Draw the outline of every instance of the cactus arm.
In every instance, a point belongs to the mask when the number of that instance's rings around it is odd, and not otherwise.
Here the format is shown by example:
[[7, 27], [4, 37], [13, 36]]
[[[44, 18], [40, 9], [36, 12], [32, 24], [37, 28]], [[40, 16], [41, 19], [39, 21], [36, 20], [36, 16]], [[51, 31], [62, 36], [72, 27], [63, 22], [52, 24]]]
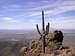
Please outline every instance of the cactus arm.
[[48, 29], [47, 30], [49, 34], [49, 27], [50, 23], [48, 21]]
[[41, 34], [37, 23], [36, 26], [36, 27], [39, 35], [42, 36], [42, 34]]
[[48, 34], [49, 32], [49, 22], [46, 29], [47, 31]]
[[45, 34], [46, 36], [49, 32], [49, 22], [47, 26], [46, 25], [46, 30]]

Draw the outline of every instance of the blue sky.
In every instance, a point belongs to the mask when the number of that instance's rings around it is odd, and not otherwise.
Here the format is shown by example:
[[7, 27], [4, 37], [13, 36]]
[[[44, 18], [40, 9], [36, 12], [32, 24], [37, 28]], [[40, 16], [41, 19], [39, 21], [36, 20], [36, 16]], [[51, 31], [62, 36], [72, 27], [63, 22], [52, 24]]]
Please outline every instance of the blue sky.
[[44, 10], [45, 14], [45, 19], [46, 23], [49, 22], [50, 22], [51, 26], [51, 28], [60, 29], [75, 29], [75, 0], [0, 0], [0, 29], [33, 29], [37, 28], [35, 27], [36, 23], [37, 25], [38, 23], [41, 28], [41, 11]]

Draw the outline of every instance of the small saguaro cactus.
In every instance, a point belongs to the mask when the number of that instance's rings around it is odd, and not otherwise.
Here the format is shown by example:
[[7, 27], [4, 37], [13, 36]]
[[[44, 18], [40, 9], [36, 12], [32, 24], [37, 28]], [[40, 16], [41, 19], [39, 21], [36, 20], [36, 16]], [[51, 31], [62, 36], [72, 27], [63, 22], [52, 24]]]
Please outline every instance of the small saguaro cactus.
[[49, 30], [49, 21], [47, 26], [46, 24], [46, 28], [45, 28], [44, 15], [44, 11], [42, 11], [42, 34], [41, 31], [40, 32], [39, 28], [37, 23], [36, 26], [38, 33], [41, 37], [40, 36], [40, 41], [43, 37], [43, 51], [45, 54], [45, 47], [46, 43], [45, 38], [47, 34], [48, 36]]

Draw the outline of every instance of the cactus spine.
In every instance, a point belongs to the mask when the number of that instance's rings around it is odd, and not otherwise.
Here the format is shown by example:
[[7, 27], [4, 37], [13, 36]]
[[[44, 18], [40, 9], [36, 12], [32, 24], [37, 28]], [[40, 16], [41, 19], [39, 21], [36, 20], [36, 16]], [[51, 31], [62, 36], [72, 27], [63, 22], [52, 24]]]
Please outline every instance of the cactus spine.
[[39, 29], [38, 24], [36, 24], [36, 26], [38, 33], [41, 37], [40, 36], [40, 41], [43, 37], [43, 53], [45, 53], [45, 47], [46, 43], [45, 38], [47, 34], [48, 36], [49, 30], [49, 21], [47, 26], [46, 24], [46, 28], [45, 28], [44, 15], [44, 11], [42, 11], [42, 34]]

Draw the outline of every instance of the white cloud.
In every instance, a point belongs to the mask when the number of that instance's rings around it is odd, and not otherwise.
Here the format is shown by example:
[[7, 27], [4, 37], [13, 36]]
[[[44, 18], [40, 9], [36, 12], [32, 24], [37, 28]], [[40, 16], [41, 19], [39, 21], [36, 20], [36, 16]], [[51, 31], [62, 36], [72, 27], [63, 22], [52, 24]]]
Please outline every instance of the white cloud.
[[12, 20], [12, 18], [6, 17], [4, 17], [3, 20]]
[[12, 18], [8, 17], [3, 17], [3, 21], [4, 20], [8, 22], [18, 22], [18, 21]]
[[[63, 13], [68, 11], [75, 10], [75, 6], [61, 6], [57, 7], [55, 9], [51, 10], [49, 10], [45, 11], [45, 14], [49, 14], [51, 16], [52, 15], [56, 15], [60, 13]], [[31, 12], [33, 13], [29, 16], [36, 16], [41, 15], [41, 12]]]
[[75, 29], [75, 16], [71, 17], [73, 16], [69, 17], [59, 17], [57, 18], [53, 21], [51, 21], [51, 26], [52, 28], [61, 29]]

